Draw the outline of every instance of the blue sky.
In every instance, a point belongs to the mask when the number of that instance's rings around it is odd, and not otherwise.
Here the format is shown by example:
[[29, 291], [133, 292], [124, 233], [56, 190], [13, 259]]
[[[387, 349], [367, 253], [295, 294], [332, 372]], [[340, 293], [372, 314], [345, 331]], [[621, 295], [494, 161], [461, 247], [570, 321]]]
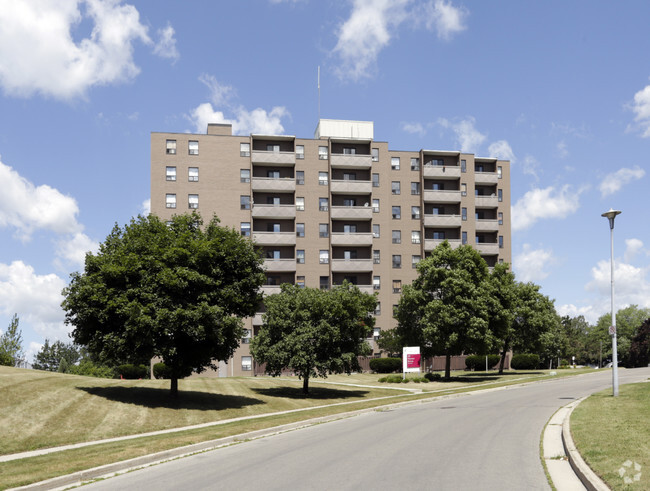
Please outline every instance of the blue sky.
[[150, 131], [205, 132], [207, 122], [232, 122], [237, 133], [280, 133], [312, 138], [318, 117], [317, 66], [321, 67], [321, 117], [375, 121], [375, 139], [389, 142], [392, 150], [433, 149], [457, 150], [512, 160], [513, 268], [519, 280], [539, 283], [561, 314], [584, 315], [592, 322], [609, 309], [609, 228], [601, 213], [613, 207], [624, 211], [616, 220], [615, 241], [617, 306], [636, 304], [650, 308], [650, 236], [647, 200], [650, 132], [650, 37], [647, 32], [650, 2], [563, 1], [559, 2], [408, 0], [195, 2], [92, 0], [8, 0], [0, 11], [0, 328], [5, 330], [14, 312], [19, 315], [29, 361], [46, 338], [67, 340], [60, 294], [72, 271], [81, 270], [85, 251], [94, 250], [114, 226], [148, 210]]

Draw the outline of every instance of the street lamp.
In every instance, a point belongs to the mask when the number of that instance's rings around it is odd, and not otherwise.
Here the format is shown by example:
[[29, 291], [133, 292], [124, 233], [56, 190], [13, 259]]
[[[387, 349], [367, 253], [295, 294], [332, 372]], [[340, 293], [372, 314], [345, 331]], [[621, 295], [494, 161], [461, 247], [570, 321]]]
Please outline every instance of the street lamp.
[[619, 393], [618, 380], [618, 367], [617, 344], [616, 321], [614, 305], [614, 273], [613, 234], [615, 217], [621, 213], [621, 211], [611, 209], [600, 216], [608, 218], [610, 227], [610, 251], [611, 283], [611, 313], [612, 323], [609, 331], [612, 338], [612, 376], [613, 396], [617, 397]]

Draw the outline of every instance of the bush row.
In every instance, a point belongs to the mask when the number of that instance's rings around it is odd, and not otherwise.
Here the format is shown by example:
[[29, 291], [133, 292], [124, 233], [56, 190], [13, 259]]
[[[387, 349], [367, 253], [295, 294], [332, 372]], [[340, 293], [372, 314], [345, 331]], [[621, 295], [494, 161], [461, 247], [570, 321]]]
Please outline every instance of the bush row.
[[540, 363], [540, 359], [539, 355], [535, 354], [517, 354], [512, 357], [511, 363], [511, 368], [518, 370], [537, 369]]
[[379, 381], [381, 383], [407, 383], [411, 382], [418, 383], [427, 383], [436, 380], [440, 379], [442, 377], [440, 373], [426, 373], [421, 377], [412, 377], [402, 378], [402, 375], [395, 374], [380, 378]]
[[401, 371], [402, 367], [402, 362], [401, 358], [374, 358], [369, 361], [369, 365], [372, 370], [377, 373], [391, 373]]

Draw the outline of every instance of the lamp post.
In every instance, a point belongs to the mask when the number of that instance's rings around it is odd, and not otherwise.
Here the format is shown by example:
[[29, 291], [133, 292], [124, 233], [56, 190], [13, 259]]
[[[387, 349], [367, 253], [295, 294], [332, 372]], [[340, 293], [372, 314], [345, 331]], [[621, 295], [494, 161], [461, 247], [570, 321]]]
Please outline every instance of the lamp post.
[[611, 209], [600, 216], [608, 218], [610, 227], [610, 251], [611, 283], [611, 313], [612, 323], [610, 329], [610, 334], [612, 338], [612, 376], [613, 396], [616, 397], [619, 395], [618, 372], [617, 340], [615, 311], [614, 304], [614, 273], [613, 234], [615, 217], [621, 213], [621, 211]]

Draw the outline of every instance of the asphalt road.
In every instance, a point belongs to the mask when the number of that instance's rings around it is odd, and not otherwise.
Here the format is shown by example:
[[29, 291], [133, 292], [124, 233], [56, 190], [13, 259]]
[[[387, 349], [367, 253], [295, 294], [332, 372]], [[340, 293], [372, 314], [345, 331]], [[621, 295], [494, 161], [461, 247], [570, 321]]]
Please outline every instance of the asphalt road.
[[[323, 490], [400, 489], [474, 490], [550, 490], [539, 456], [540, 436], [544, 426], [558, 408], [576, 399], [611, 386], [611, 370], [508, 389], [480, 393], [371, 413], [243, 443], [139, 470], [93, 484], [89, 489], [135, 489], [139, 490], [204, 489]], [[650, 368], [619, 371], [621, 385], [650, 378]]]

